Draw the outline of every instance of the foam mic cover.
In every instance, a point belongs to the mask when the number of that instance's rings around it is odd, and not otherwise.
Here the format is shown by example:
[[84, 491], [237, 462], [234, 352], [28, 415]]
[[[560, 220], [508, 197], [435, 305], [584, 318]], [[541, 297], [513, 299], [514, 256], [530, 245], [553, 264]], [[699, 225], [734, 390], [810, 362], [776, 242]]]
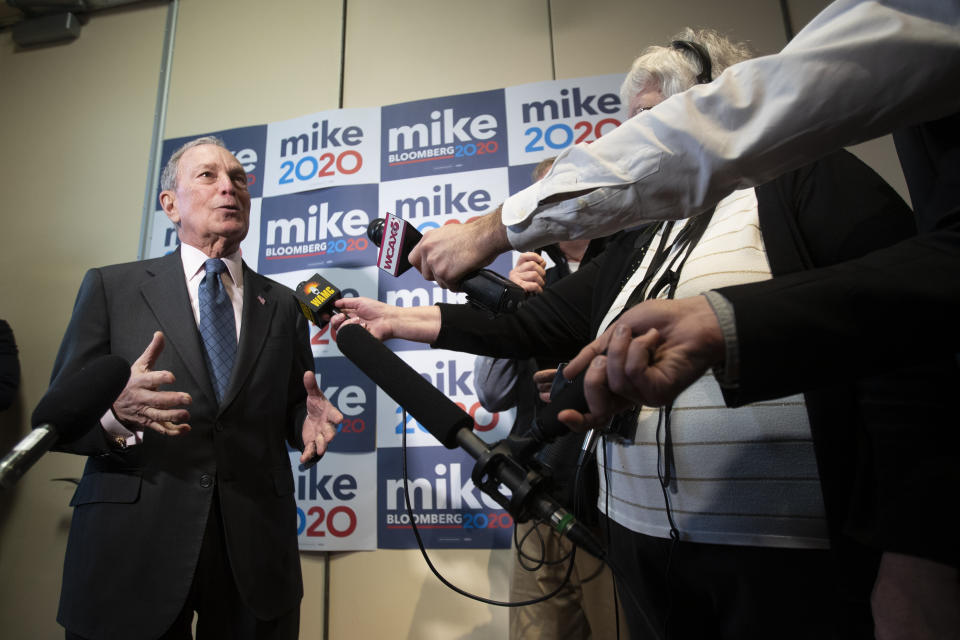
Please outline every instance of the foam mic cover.
[[121, 356], [110, 354], [95, 358], [78, 370], [58, 378], [38, 404], [32, 415], [32, 425], [52, 425], [56, 429], [59, 442], [68, 442], [79, 437], [101, 418], [123, 390], [130, 376], [130, 365]]
[[376, 384], [409, 413], [447, 448], [453, 449], [458, 447], [457, 433], [463, 428], [471, 432], [475, 423], [472, 418], [444, 395], [389, 349], [358, 324], [342, 326], [337, 334], [336, 342], [342, 353]]

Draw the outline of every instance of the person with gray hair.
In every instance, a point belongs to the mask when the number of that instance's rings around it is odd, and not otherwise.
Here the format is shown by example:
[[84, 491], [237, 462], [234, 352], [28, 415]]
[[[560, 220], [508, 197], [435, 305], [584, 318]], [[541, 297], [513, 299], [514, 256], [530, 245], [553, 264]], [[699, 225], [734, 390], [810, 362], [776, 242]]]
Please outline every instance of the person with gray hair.
[[670, 46], [656, 45], [648, 47], [632, 64], [620, 88], [621, 103], [627, 106], [628, 116], [632, 117], [645, 109], [633, 106], [632, 102], [648, 86], [656, 86], [665, 97], [675, 95], [695, 85], [709, 82], [720, 75], [727, 67], [751, 58], [754, 54], [748, 44], [729, 40], [717, 31], [710, 29], [694, 29], [688, 27], [673, 37]]
[[84, 472], [70, 505], [74, 507], [65, 560], [58, 618], [69, 640], [142, 640], [191, 638], [195, 612], [198, 638], [297, 639], [302, 588], [296, 528], [294, 485], [287, 445], [302, 451], [301, 463], [314, 462], [325, 450], [343, 417], [318, 388], [306, 322], [290, 290], [254, 272], [242, 260], [239, 247], [249, 228], [250, 200], [244, 168], [218, 138], [193, 139], [174, 152], [163, 171], [160, 205], [178, 231], [179, 250], [160, 258], [92, 269], [86, 273], [53, 369], [53, 384], [74, 374], [94, 357], [114, 353], [132, 363], [129, 382], [106, 414], [76, 441], [57, 443], [58, 450], [87, 457]]

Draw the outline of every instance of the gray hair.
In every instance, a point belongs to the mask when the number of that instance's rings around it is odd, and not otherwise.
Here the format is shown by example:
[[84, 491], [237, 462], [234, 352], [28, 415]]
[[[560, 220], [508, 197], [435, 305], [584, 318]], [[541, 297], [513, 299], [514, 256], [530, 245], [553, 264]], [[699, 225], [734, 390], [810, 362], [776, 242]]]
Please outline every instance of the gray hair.
[[160, 179], [160, 184], [161, 190], [171, 190], [175, 189], [178, 174], [179, 162], [182, 156], [188, 149], [202, 145], [212, 145], [227, 149], [225, 143], [219, 138], [215, 136], [205, 136], [189, 141], [174, 151], [163, 169]]
[[[627, 105], [633, 97], [649, 86], [656, 87], [666, 98], [679, 93], [697, 84], [697, 76], [703, 71], [699, 58], [691, 51], [667, 46], [649, 46], [633, 63], [620, 89], [621, 104]], [[745, 42], [733, 42], [713, 29], [693, 29], [688, 27], [670, 39], [694, 42], [707, 49], [711, 64], [711, 80], [715, 79], [729, 66], [753, 57], [753, 52]]]

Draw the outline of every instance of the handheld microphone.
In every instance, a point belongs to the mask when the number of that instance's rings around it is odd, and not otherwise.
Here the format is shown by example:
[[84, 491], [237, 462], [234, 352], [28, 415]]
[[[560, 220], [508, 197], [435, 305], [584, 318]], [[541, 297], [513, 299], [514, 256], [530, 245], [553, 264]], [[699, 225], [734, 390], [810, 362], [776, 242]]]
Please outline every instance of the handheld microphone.
[[[411, 267], [408, 258], [410, 252], [422, 238], [422, 234], [406, 221], [388, 212], [385, 218], [377, 218], [369, 223], [367, 231], [368, 238], [381, 249], [378, 254], [378, 267], [394, 276], [399, 276]], [[458, 288], [466, 293], [469, 302], [492, 313], [514, 312], [528, 296], [523, 289], [508, 279], [488, 269], [484, 269], [467, 274], [458, 284]]]
[[104, 355], [93, 360], [77, 371], [57, 380], [40, 401], [32, 415], [32, 423], [37, 426], [0, 461], [0, 488], [9, 489], [56, 441], [69, 442], [80, 437], [96, 424], [122, 391], [130, 375], [130, 365], [118, 355]]
[[298, 284], [294, 294], [302, 312], [308, 321], [321, 328], [325, 326], [331, 316], [340, 312], [334, 305], [335, 301], [342, 297], [341, 291], [318, 273], [314, 273], [309, 279]]
[[[347, 325], [338, 330], [337, 342], [341, 352], [375, 383], [419, 421], [444, 446], [451, 449], [459, 446], [477, 461], [471, 477], [475, 485], [508, 510], [515, 519], [522, 522], [532, 517], [548, 523], [559, 533], [598, 558], [606, 557], [602, 547], [585, 526], [542, 489], [543, 478], [536, 472], [521, 465], [502, 441], [491, 448], [473, 433], [474, 420], [379, 341], [358, 325]], [[501, 484], [510, 489], [511, 496], [506, 496], [499, 488]]]
[[574, 409], [582, 413], [587, 413], [589, 409], [584, 393], [584, 383], [585, 373], [582, 373], [572, 380], [568, 380], [562, 375], [565, 362], [558, 367], [550, 393], [550, 402], [538, 410], [537, 414], [527, 434], [541, 445], [549, 443], [559, 437], [570, 433], [570, 429], [558, 419], [559, 412], [565, 409]]

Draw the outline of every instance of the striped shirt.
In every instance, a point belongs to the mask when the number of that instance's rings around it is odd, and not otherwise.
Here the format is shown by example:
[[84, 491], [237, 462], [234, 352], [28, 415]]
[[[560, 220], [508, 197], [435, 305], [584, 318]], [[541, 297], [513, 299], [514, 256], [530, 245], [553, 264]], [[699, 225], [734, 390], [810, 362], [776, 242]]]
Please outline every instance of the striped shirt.
[[[658, 472], [668, 457], [664, 445], [665, 438], [660, 409], [642, 408], [632, 440], [608, 438], [598, 455], [601, 477], [598, 507], [612, 519], [630, 530], [657, 537], [670, 537], [667, 504], [683, 540], [707, 543], [806, 548], [828, 547], [825, 517], [809, 423], [802, 394], [734, 409], [726, 408], [718, 385], [709, 372], [675, 399], [670, 420], [672, 465], [667, 490], [663, 490]], [[753, 188], [734, 192], [719, 203], [699, 243], [692, 250], [682, 270], [675, 297], [690, 297], [711, 289], [769, 279], [771, 274], [759, 225], [756, 197]], [[613, 321], [644, 276], [661, 238], [662, 229], [653, 239], [644, 260], [617, 297], [601, 325], [601, 332]], [[667, 243], [672, 243], [688, 221], [676, 222]], [[671, 257], [678, 248], [671, 245]]]

